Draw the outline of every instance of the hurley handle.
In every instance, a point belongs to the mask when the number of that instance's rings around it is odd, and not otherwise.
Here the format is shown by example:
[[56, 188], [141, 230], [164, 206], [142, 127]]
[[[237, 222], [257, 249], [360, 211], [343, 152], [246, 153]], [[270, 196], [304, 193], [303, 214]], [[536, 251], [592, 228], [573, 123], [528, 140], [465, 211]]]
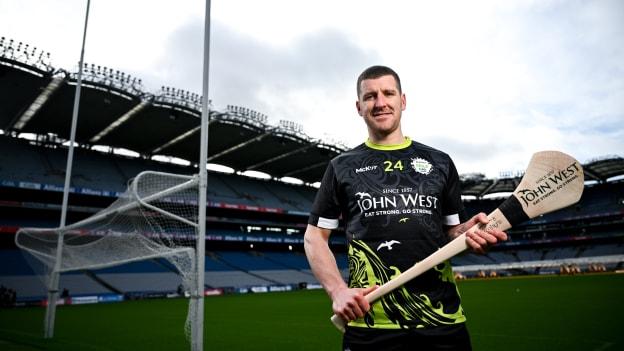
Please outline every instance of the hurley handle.
[[[380, 286], [375, 290], [365, 296], [366, 300], [371, 303], [418, 276], [441, 263], [462, 252], [468, 248], [466, 241], [466, 234], [463, 233], [447, 244], [421, 261], [420, 261], [393, 279]], [[485, 226], [484, 230], [495, 228], [503, 231], [512, 227], [498, 208], [488, 215], [489, 223]], [[344, 334], [346, 322], [337, 315], [333, 315], [330, 321]], [[467, 231], [476, 230], [482, 224], [476, 224]]]
[[[506, 230], [531, 218], [563, 208], [579, 201], [584, 188], [584, 173], [581, 165], [576, 159], [564, 153], [556, 151], [542, 151], [534, 154], [531, 159], [524, 175], [514, 192], [498, 208], [488, 215], [489, 223], [484, 226], [484, 230], [493, 229]], [[468, 248], [465, 232], [443, 247], [396, 277], [382, 285], [377, 289], [365, 296], [366, 300], [371, 303], [426, 271], [460, 253]], [[346, 322], [334, 314], [330, 320], [338, 329], [344, 332]], [[483, 224], [477, 224], [467, 231], [472, 231]]]

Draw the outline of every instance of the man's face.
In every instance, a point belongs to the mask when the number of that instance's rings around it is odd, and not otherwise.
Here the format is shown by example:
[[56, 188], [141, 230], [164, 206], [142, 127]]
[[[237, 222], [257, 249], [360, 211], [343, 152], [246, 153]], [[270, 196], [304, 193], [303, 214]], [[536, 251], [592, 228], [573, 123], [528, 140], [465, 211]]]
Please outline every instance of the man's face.
[[360, 95], [356, 103], [356, 107], [360, 116], [362, 116], [368, 128], [369, 132], [378, 138], [382, 138], [387, 136], [400, 129], [400, 121], [402, 112], [406, 106], [406, 102], [405, 95], [399, 92], [394, 76], [386, 75], [378, 78], [362, 80], [360, 87]]

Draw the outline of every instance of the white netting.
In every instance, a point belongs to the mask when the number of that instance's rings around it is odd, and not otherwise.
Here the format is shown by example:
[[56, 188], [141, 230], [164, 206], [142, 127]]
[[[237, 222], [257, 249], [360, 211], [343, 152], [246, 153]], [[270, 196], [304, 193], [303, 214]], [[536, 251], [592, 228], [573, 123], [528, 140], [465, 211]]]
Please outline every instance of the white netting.
[[[38, 228], [21, 228], [16, 235], [16, 244], [34, 256], [45, 265], [46, 271], [42, 278], [48, 284], [56, 262], [58, 239], [62, 238], [60, 272], [88, 269], [98, 269], [135, 261], [156, 258], [165, 258], [175, 266], [181, 275], [185, 291], [197, 291], [197, 278], [195, 252], [197, 238], [198, 192], [197, 177], [146, 171], [139, 174], [129, 185], [127, 190], [109, 207], [84, 220], [61, 228], [44, 229]], [[190, 307], [185, 328], [188, 336], [190, 335], [190, 322], [193, 317], [194, 310]]]

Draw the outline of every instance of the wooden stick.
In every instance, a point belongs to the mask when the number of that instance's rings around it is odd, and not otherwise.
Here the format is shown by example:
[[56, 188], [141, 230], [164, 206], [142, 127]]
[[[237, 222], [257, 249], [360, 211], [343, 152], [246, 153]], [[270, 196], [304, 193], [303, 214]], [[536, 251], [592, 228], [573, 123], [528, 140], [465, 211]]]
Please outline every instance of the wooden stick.
[[[536, 216], [557, 210], [575, 203], [580, 199], [584, 186], [584, 177], [581, 165], [572, 157], [563, 153], [555, 151], [543, 151], [534, 154], [521, 181], [512, 195], [488, 216], [489, 222], [483, 229], [487, 230], [495, 228], [503, 231]], [[466, 241], [466, 234], [463, 233], [440, 249], [364, 297], [368, 302], [372, 303], [387, 294], [430, 269], [462, 252], [468, 248]], [[346, 322], [336, 315], [332, 315], [331, 322], [344, 334]], [[482, 225], [478, 223], [467, 231], [473, 231]]]

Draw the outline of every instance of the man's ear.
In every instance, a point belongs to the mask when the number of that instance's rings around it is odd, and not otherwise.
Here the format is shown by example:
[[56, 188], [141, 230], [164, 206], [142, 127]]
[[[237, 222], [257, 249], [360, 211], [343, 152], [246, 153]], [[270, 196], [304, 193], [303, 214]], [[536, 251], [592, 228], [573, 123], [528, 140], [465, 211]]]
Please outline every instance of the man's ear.
[[401, 97], [402, 105], [402, 110], [403, 112], [406, 108], [406, 95], [404, 94], [403, 93]]
[[359, 115], [361, 116], [360, 109], [360, 104], [359, 100], [356, 100], [356, 103], [355, 103], [358, 114]]

